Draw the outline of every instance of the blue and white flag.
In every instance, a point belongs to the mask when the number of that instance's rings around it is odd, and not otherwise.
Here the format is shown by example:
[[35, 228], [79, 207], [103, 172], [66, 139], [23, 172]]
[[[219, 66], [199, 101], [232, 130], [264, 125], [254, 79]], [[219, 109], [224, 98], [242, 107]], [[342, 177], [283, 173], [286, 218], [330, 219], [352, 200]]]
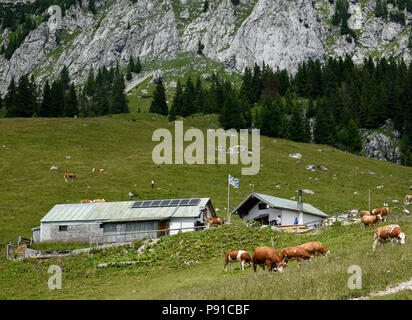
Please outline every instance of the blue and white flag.
[[233, 186], [234, 188], [238, 188], [239, 186], [239, 179], [232, 177], [229, 173], [229, 184]]

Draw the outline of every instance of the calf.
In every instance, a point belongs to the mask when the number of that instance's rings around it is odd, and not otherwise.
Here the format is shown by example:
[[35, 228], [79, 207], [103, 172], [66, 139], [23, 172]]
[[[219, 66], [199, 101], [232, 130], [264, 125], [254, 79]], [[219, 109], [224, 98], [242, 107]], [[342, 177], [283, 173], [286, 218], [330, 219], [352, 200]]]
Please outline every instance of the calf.
[[361, 218], [362, 217], [366, 215], [368, 216], [372, 215], [370, 211], [366, 210], [361, 210], [360, 213]]
[[77, 175], [73, 173], [64, 173], [64, 178], [66, 183], [68, 178], [70, 178], [73, 182], [73, 179], [77, 177]]
[[406, 202], [408, 203], [412, 201], [412, 195], [406, 195], [405, 198], [405, 202]]
[[232, 263], [233, 261], [242, 263], [241, 264], [241, 270], [244, 270], [244, 264], [245, 262], [249, 264], [250, 267], [251, 262], [251, 258], [247, 252], [242, 250], [234, 250], [236, 251], [231, 251], [225, 254], [225, 266], [224, 268], [227, 273], [227, 266], [230, 261], [231, 270], [232, 269], [233, 271], [233, 267]]
[[403, 233], [398, 225], [389, 225], [385, 226], [379, 227], [374, 230], [374, 234], [373, 251], [375, 251], [377, 242], [379, 241], [381, 243], [381, 247], [383, 247], [383, 242], [387, 240], [390, 240], [391, 242], [395, 241], [401, 244], [405, 244], [406, 235]]
[[310, 262], [312, 257], [311, 256], [303, 247], [289, 247], [281, 250], [280, 254], [280, 258], [287, 264], [288, 260], [296, 259], [299, 266], [299, 264], [301, 259], [307, 260]]
[[383, 217], [385, 222], [386, 222], [388, 213], [389, 213], [389, 208], [387, 207], [383, 207], [385, 208], [379, 208], [372, 210], [372, 215], [378, 215], [378, 214], [382, 216], [380, 217]]
[[79, 202], [81, 203], [89, 203], [92, 201], [88, 199], [84, 199]]
[[105, 200], [103, 199], [97, 199], [93, 200], [94, 203], [98, 203], [105, 202]]
[[304, 244], [297, 246], [304, 248], [309, 254], [317, 256], [320, 254], [321, 254], [325, 257], [329, 255], [330, 253], [330, 251], [326, 249], [324, 245], [320, 242], [312, 241], [313, 242], [308, 242]]
[[375, 226], [377, 222], [382, 221], [382, 218], [380, 214], [376, 214], [378, 215], [367, 216], [363, 216], [361, 220], [364, 226], [365, 229], [367, 225], [372, 227]]
[[274, 248], [270, 247], [259, 247], [254, 250], [253, 255], [252, 261], [255, 274], [256, 276], [256, 271], [257, 265], [261, 265], [264, 270], [264, 264], [266, 264], [269, 273], [274, 269], [280, 272], [283, 272], [283, 268], [286, 267], [286, 263], [280, 258], [278, 252]]
[[97, 168], [93, 168], [92, 171], [95, 172], [104, 172], [104, 169]]
[[213, 226], [220, 226], [225, 224], [226, 220], [226, 218], [215, 218], [211, 217], [213, 218], [206, 218], [205, 221], [208, 227]]

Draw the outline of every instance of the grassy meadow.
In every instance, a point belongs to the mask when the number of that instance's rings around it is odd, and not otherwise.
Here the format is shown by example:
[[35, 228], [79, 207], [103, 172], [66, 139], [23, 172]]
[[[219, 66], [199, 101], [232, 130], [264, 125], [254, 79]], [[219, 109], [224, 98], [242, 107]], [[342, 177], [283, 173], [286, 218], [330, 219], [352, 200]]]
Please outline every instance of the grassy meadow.
[[[240, 229], [222, 228], [218, 237], [209, 239], [207, 234], [213, 234], [214, 230], [193, 233], [186, 241], [162, 239], [155, 256], [142, 256], [150, 263], [129, 267], [97, 269], [96, 264], [103, 262], [143, 259], [135, 256], [133, 249], [118, 252], [112, 251], [39, 261], [30, 260], [17, 262], [7, 261], [4, 257], [4, 244], [20, 236], [31, 237], [31, 228], [39, 226], [39, 221], [56, 203], [78, 203], [82, 199], [104, 199], [108, 201], [127, 201], [129, 190], [136, 195], [136, 199], [159, 199], [197, 197], [210, 197], [219, 217], [226, 217], [228, 174], [241, 179], [239, 189], [231, 189], [230, 209], [234, 208], [252, 191], [287, 198], [297, 196], [297, 189], [311, 189], [315, 195], [303, 194], [303, 200], [331, 215], [350, 209], [368, 209], [368, 189], [370, 188], [372, 207], [381, 207], [386, 200], [396, 214], [404, 207], [395, 208], [391, 200], [402, 201], [412, 182], [412, 169], [391, 163], [373, 160], [339, 151], [328, 146], [297, 143], [281, 139], [261, 137], [261, 170], [256, 176], [241, 176], [242, 165], [155, 165], [152, 160], [152, 149], [159, 143], [151, 140], [154, 129], [166, 128], [174, 132], [174, 123], [169, 123], [165, 117], [147, 113], [129, 114], [96, 118], [60, 119], [0, 119], [0, 239], [2, 257], [0, 261], [0, 299], [115, 299], [119, 298], [132, 299], [243, 299], [318, 298], [343, 299], [385, 289], [387, 285], [409, 280], [412, 274], [409, 240], [406, 246], [396, 246], [372, 253], [372, 231], [364, 231], [360, 225], [327, 229], [319, 235], [272, 234], [264, 229], [261, 236], [254, 236], [248, 228]], [[309, 238], [323, 240], [333, 253], [329, 259], [317, 259], [311, 264], [303, 264], [298, 268], [292, 261], [284, 274], [276, 274], [269, 278], [260, 269], [255, 280], [251, 270], [224, 273], [221, 253], [227, 249], [235, 249], [242, 244], [248, 251], [261, 244], [271, 245], [271, 237], [275, 237], [275, 249], [296, 244]], [[205, 133], [208, 128], [217, 128], [218, 120], [216, 115], [195, 115], [184, 120], [184, 129], [199, 128]], [[359, 264], [364, 272], [364, 290], [351, 291], [344, 284], [348, 277], [347, 266]], [[63, 270], [63, 289], [51, 291], [47, 289], [47, 267], [51, 264], [60, 264]], [[63, 172], [75, 172], [79, 177], [72, 182], [64, 183]], [[324, 165], [329, 171], [306, 171], [307, 164]], [[404, 222], [401, 214], [398, 222], [410, 234], [410, 222]], [[208, 245], [212, 248], [195, 254], [191, 251]], [[304, 157], [300, 160], [288, 157], [292, 153], [301, 153]], [[103, 173], [92, 172], [93, 167], [105, 169]], [[182, 257], [172, 259], [177, 252], [186, 252]], [[199, 262], [187, 265], [182, 262], [193, 259]], [[50, 172], [50, 166], [57, 166], [59, 170]], [[150, 181], [155, 180], [155, 189], [151, 188]], [[235, 215], [233, 222], [242, 222]], [[319, 270], [323, 270], [327, 276], [321, 275]]]

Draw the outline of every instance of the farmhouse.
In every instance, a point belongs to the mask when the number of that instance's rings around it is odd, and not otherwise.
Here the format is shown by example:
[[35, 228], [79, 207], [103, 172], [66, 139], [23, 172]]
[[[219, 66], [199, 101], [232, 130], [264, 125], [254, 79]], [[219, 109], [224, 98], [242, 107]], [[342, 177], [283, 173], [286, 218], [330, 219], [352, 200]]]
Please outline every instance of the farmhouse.
[[328, 216], [328, 215], [309, 204], [302, 202], [302, 195], [299, 191], [299, 201], [294, 201], [258, 193], [253, 192], [231, 212], [233, 214], [237, 214], [242, 218], [246, 217], [246, 223], [254, 220], [259, 222], [263, 225], [274, 225], [276, 217], [281, 216], [281, 225], [293, 225], [296, 217], [297, 217], [300, 225], [315, 221]]
[[114, 202], [67, 204], [56, 204], [40, 221], [40, 227], [33, 229], [33, 239], [37, 239], [41, 242], [47, 241], [80, 242], [119, 243], [148, 238], [157, 238], [164, 235], [175, 234], [180, 231], [184, 232], [198, 230], [205, 225], [205, 218], [217, 217], [210, 198], [194, 198], [192, 199], [180, 199], [158, 200]]

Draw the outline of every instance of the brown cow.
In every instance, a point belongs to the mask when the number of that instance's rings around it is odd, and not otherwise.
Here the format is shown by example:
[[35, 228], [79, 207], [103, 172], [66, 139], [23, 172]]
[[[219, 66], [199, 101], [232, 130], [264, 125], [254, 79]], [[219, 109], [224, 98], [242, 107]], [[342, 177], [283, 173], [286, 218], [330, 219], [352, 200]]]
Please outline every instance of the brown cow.
[[273, 268], [274, 268], [280, 272], [283, 272], [283, 268], [286, 267], [286, 263], [280, 258], [278, 253], [274, 248], [270, 247], [259, 247], [254, 250], [253, 255], [252, 261], [255, 274], [256, 274], [256, 271], [257, 265], [261, 265], [264, 270], [264, 264], [266, 264], [269, 273], [271, 272]]
[[229, 262], [232, 270], [233, 272], [233, 267], [232, 263], [233, 261], [237, 261], [241, 263], [241, 270], [244, 270], [244, 264], [245, 262], [249, 264], [250, 267], [251, 262], [251, 258], [247, 252], [242, 250], [234, 250], [236, 251], [231, 251], [225, 254], [225, 266], [224, 268], [226, 272], [227, 270], [227, 266]]
[[380, 214], [382, 218], [383, 217], [384, 217], [384, 221], [386, 222], [388, 213], [389, 213], [389, 207], [386, 207], [382, 208], [378, 208], [371, 211], [372, 215], [376, 215]]
[[372, 215], [370, 211], [366, 210], [361, 210], [360, 213], [361, 218], [362, 217], [366, 215], [368, 216]]
[[405, 202], [409, 203], [410, 202], [412, 201], [412, 195], [405, 195]]
[[375, 226], [377, 222], [382, 221], [382, 218], [380, 214], [376, 214], [378, 215], [367, 216], [363, 216], [361, 220], [364, 225], [364, 228], [366, 228], [366, 226], [371, 226], [371, 227]]
[[385, 226], [379, 227], [374, 230], [374, 236], [373, 249], [375, 252], [377, 242], [379, 241], [381, 243], [381, 247], [383, 247], [383, 242], [387, 240], [390, 240], [391, 242], [395, 241], [401, 244], [405, 244], [406, 235], [403, 233], [398, 225], [389, 225]]
[[313, 254], [318, 257], [319, 253], [321, 254], [325, 257], [329, 255], [330, 253], [330, 251], [326, 249], [324, 245], [320, 242], [312, 241], [313, 242], [308, 242], [298, 246], [301, 247], [305, 249], [309, 254]]
[[211, 217], [213, 218], [206, 218], [205, 221], [208, 226], [208, 227], [213, 226], [217, 226], [224, 225], [226, 221], [226, 218], [215, 218]]
[[280, 251], [280, 257], [286, 264], [289, 260], [296, 259], [299, 266], [301, 258], [302, 259], [307, 260], [310, 262], [312, 258], [312, 256], [302, 247], [287, 247], [289, 248], [285, 248]]
[[91, 203], [92, 201], [88, 199], [84, 199], [79, 202], [81, 203]]
[[97, 168], [93, 168], [92, 171], [95, 172], [104, 172], [104, 169]]
[[103, 199], [96, 199], [92, 201], [95, 203], [101, 203], [106, 201]]
[[77, 175], [73, 173], [64, 173], [64, 178], [66, 183], [68, 178], [70, 178], [73, 182], [73, 179], [77, 177]]

